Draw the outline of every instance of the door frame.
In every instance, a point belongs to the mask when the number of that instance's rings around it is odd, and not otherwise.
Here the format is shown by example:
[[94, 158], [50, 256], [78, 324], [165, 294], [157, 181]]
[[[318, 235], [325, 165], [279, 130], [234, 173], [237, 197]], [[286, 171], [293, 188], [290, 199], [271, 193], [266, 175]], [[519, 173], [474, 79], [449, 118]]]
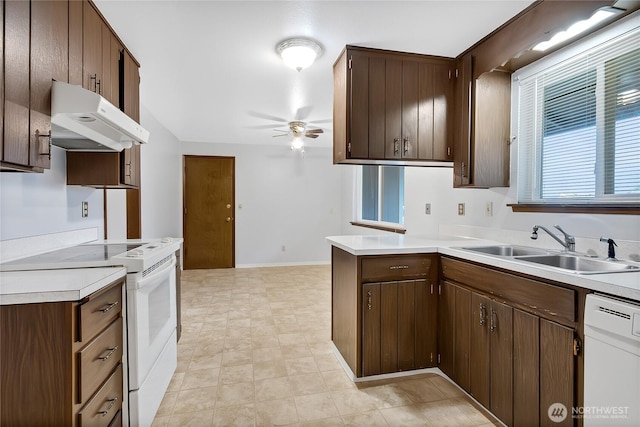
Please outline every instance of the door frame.
[[[182, 228], [183, 236], [186, 236], [186, 220], [185, 216], [186, 202], [186, 164], [187, 158], [197, 158], [220, 159], [230, 159], [232, 162], [232, 168], [231, 201], [233, 216], [232, 224], [231, 247], [231, 268], [236, 268], [236, 240], [235, 213], [236, 175], [235, 168], [236, 164], [234, 156], [219, 156], [205, 155], [183, 154], [182, 157]], [[186, 264], [187, 253], [183, 254], [183, 265]]]

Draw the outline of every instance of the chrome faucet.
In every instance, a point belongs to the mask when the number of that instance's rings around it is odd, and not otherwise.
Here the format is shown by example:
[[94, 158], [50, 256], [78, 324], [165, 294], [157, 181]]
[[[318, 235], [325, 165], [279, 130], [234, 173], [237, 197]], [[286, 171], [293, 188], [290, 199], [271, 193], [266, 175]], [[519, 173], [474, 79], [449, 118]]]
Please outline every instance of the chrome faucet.
[[553, 226], [560, 231], [564, 236], [564, 241], [563, 241], [545, 227], [538, 225], [534, 225], [532, 233], [530, 237], [535, 240], [539, 237], [537, 233], [538, 229], [541, 229], [548, 233], [549, 235], [564, 247], [567, 251], [571, 252], [575, 252], [575, 238], [567, 233], [558, 225]]

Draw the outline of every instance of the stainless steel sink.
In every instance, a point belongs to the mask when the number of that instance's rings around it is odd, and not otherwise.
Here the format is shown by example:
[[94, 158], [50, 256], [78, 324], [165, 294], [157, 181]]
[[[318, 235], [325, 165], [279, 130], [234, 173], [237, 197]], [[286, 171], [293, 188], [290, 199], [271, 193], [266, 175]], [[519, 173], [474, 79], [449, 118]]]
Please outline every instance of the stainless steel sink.
[[581, 274], [611, 273], [617, 272], [631, 272], [640, 270], [640, 266], [626, 263], [621, 261], [612, 261], [593, 259], [585, 257], [567, 254], [550, 254], [538, 256], [521, 256], [515, 257], [516, 260], [534, 263], [557, 268]]
[[513, 257], [529, 255], [540, 255], [549, 254], [549, 251], [542, 249], [510, 245], [491, 245], [493, 246], [469, 247], [464, 247], [460, 249], [484, 254], [505, 257]]

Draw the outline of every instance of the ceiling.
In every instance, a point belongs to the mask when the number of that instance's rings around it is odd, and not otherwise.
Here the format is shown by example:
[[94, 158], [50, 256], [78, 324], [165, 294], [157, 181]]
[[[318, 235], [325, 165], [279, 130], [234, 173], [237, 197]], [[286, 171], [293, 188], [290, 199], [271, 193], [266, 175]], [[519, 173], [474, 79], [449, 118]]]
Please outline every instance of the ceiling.
[[[285, 121], [300, 119], [323, 128], [328, 131], [315, 140], [305, 140], [306, 147], [332, 145], [331, 125], [333, 88], [332, 65], [346, 44], [452, 57], [456, 56], [532, 3], [528, 0], [490, 1], [481, 0], [457, 1], [271, 1], [93, 0], [100, 10], [141, 65], [141, 104], [182, 142], [289, 144], [289, 138], [272, 138], [275, 128], [285, 129], [282, 124], [268, 118], [279, 118]], [[323, 46], [324, 52], [309, 69], [298, 72], [286, 67], [275, 52], [276, 45], [284, 39], [296, 36], [311, 37]]]

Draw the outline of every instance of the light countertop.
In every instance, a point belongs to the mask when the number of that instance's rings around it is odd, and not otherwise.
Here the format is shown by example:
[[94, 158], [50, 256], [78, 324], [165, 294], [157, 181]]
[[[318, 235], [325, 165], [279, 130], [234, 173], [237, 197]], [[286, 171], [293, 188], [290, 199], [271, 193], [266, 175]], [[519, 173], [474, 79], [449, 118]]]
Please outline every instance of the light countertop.
[[86, 268], [30, 271], [0, 272], [0, 305], [71, 301], [77, 301], [121, 278], [126, 275], [126, 269], [122, 267], [107, 267], [105, 268]]
[[330, 244], [357, 256], [422, 253], [437, 253], [455, 257], [540, 278], [568, 284], [599, 292], [630, 299], [640, 301], [640, 272], [632, 272], [597, 274], [579, 274], [527, 262], [467, 251], [459, 248], [463, 247], [503, 244], [509, 244], [502, 242], [454, 237], [448, 238], [436, 238], [399, 235], [361, 236], [357, 235], [331, 236], [326, 238]]

